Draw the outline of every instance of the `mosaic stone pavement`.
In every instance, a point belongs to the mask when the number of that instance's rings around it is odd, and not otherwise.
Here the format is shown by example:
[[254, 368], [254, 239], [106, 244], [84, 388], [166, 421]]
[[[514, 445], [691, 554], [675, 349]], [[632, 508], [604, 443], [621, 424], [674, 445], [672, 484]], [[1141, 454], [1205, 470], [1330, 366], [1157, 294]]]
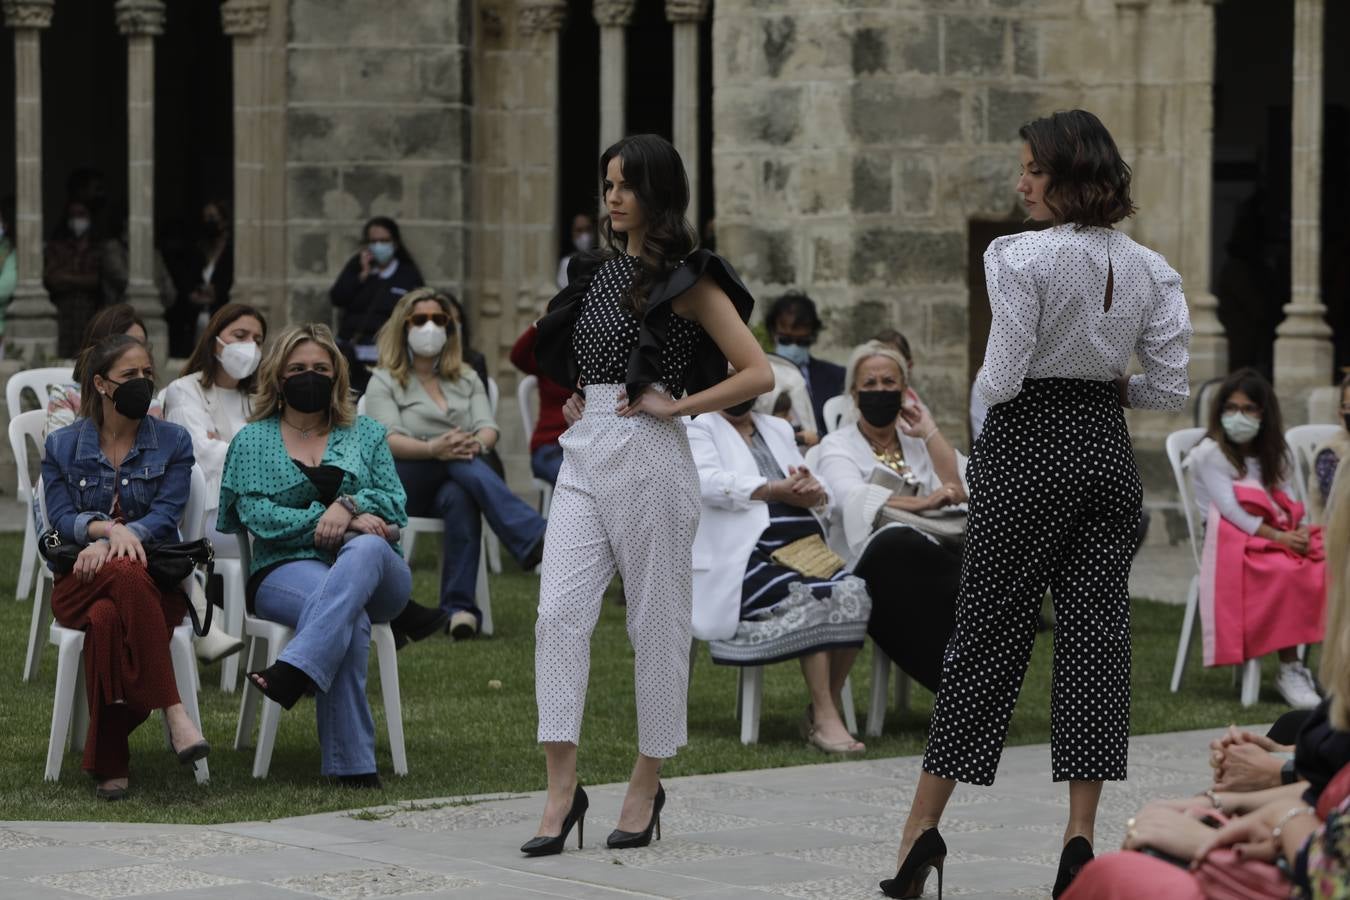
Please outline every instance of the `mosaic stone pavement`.
[[[337, 813], [209, 827], [91, 823], [0, 822], [0, 900], [127, 897], [363, 900], [367, 898], [698, 898], [878, 898], [877, 879], [893, 874], [895, 841], [920, 768], [917, 758], [900, 758], [668, 779], [662, 840], [646, 849], [618, 852], [602, 846], [621, 804], [623, 785], [587, 786], [591, 801], [585, 849], [553, 857], [527, 860], [516, 849], [532, 832], [542, 800], [539, 794], [422, 801], [380, 811], [381, 818]], [[1049, 784], [1048, 746], [1012, 748], [1005, 755], [993, 788], [959, 788], [942, 827], [949, 846], [944, 896], [996, 898], [1047, 897], [1054, 876], [1067, 801], [1065, 789]], [[1194, 793], [1206, 786], [1205, 748], [1210, 732], [1190, 732], [1136, 738], [1131, 743], [1131, 779], [1106, 788], [1097, 846], [1118, 847], [1124, 820], [1147, 798]], [[934, 878], [925, 897], [937, 896]]]

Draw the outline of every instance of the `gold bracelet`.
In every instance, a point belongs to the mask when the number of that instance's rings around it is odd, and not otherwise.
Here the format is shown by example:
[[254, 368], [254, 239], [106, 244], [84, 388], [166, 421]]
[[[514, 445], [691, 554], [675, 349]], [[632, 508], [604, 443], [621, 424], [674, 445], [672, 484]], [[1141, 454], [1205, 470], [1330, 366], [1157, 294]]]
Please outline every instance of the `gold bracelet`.
[[1272, 839], [1277, 842], [1281, 841], [1282, 830], [1289, 821], [1302, 815], [1308, 815], [1316, 817], [1317, 813], [1315, 808], [1310, 806], [1297, 806], [1286, 812], [1272, 830], [1271, 835]]
[[922, 439], [925, 444], [933, 437], [938, 434], [939, 429], [936, 426]]

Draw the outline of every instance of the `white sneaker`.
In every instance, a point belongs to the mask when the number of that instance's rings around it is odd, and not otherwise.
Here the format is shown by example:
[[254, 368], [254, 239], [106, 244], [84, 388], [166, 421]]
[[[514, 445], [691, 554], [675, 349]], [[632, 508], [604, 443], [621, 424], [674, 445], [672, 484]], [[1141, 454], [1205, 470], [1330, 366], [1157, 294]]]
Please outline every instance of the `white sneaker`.
[[1301, 662], [1280, 663], [1275, 686], [1289, 706], [1300, 709], [1313, 709], [1320, 703], [1321, 699], [1314, 688], [1311, 674]]

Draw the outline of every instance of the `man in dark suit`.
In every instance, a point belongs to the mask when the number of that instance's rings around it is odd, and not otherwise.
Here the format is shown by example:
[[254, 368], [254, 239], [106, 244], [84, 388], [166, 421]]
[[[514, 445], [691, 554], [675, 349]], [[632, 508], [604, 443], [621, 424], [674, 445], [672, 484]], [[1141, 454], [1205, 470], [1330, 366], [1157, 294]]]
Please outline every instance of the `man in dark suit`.
[[773, 301], [766, 314], [765, 323], [766, 329], [774, 344], [774, 352], [797, 367], [805, 379], [816, 422], [822, 435], [827, 428], [823, 412], [824, 402], [844, 391], [845, 367], [811, 356], [809, 348], [815, 343], [823, 326], [814, 303], [806, 294], [798, 292], [789, 292]]

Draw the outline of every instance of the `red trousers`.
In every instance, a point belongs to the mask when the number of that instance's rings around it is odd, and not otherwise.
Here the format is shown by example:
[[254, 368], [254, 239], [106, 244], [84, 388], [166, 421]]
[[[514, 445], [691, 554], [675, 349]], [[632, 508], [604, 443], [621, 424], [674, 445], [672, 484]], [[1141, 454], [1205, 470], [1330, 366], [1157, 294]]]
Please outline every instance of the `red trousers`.
[[127, 777], [129, 769], [128, 735], [154, 711], [180, 703], [167, 640], [183, 618], [185, 606], [181, 591], [162, 592], [139, 562], [125, 558], [107, 561], [91, 582], [85, 585], [72, 574], [56, 578], [51, 600], [55, 620], [64, 627], [85, 631], [84, 658], [90, 726], [83, 757], [83, 768], [100, 779]]

